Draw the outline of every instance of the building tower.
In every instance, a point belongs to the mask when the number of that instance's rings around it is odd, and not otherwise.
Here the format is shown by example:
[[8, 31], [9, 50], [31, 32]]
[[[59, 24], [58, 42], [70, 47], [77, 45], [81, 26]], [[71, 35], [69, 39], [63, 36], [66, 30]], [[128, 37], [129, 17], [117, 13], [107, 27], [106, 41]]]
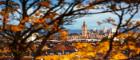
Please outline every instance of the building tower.
[[85, 22], [84, 20], [82, 27], [82, 37], [84, 38], [88, 38], [87, 33], [88, 35], [87, 26]]

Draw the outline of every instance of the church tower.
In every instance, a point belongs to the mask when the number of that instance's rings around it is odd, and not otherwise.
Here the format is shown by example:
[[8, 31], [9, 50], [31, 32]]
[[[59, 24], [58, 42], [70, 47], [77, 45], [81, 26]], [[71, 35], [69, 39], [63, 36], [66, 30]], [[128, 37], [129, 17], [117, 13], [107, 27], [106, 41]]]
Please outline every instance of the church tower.
[[82, 27], [82, 37], [84, 38], [88, 38], [87, 33], [88, 35], [87, 26], [85, 22], [84, 20]]

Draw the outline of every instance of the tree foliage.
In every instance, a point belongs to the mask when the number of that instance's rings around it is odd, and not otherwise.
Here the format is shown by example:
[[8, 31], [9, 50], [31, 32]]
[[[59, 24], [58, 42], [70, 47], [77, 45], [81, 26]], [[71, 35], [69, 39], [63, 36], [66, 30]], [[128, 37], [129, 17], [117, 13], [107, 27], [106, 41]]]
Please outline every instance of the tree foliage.
[[[137, 12], [138, 7], [139, 5], [139, 1], [133, 0], [134, 1], [126, 0], [121, 0], [123, 1], [117, 0], [96, 0], [92, 1], [88, 0], [70, 0], [72, 1], [64, 0], [55, 0], [57, 1], [49, 0], [44, 1], [34, 0], [33, 1], [27, 0], [3, 0], [5, 1], [0, 1], [0, 7], [1, 5], [0, 12], [0, 18], [2, 25], [0, 25], [1, 29], [0, 35], [3, 35], [1, 36], [5, 38], [8, 39], [4, 41], [8, 41], [10, 42], [6, 43], [15, 57], [16, 57], [15, 60], [20, 60], [20, 57], [24, 56], [26, 50], [31, 49], [31, 47], [34, 43], [35, 42], [41, 39], [40, 45], [38, 46], [36, 51], [34, 52], [33, 53], [35, 57], [39, 56], [41, 55], [41, 51], [44, 46], [49, 38], [49, 37], [58, 32], [62, 30], [63, 26], [72, 23], [74, 19], [85, 16], [85, 15], [96, 14], [100, 13], [113, 12], [120, 17], [120, 22], [117, 26], [117, 30], [113, 37], [111, 38], [110, 43], [112, 43], [112, 38], [113, 40], [117, 33], [118, 35], [118, 31], [121, 25], [122, 26], [124, 27], [129, 25], [131, 23], [129, 23], [132, 18]], [[122, 22], [122, 15], [124, 15], [126, 13], [130, 13], [130, 12], [134, 12], [130, 18], [131, 19], [126, 20], [126, 24], [125, 25], [121, 24]], [[29, 38], [33, 35], [32, 34], [40, 32], [40, 31], [44, 33], [46, 33], [45, 34], [38, 36], [33, 40], [27, 42], [28, 38]], [[139, 26], [139, 22], [136, 22], [136, 25], [133, 27], [125, 30], [131, 30], [134, 28]], [[92, 12], [90, 11], [95, 9], [102, 9], [102, 11], [96, 12]], [[120, 15], [115, 11], [122, 11], [121, 15]], [[123, 2], [124, 4], [125, 2], [126, 6], [120, 7]], [[108, 20], [108, 22], [112, 23], [115, 21], [111, 20]], [[128, 10], [125, 13], [124, 14], [124, 9]], [[12, 23], [12, 21], [16, 21], [16, 23]], [[63, 37], [63, 34], [66, 35], [66, 33], [62, 33], [62, 35]], [[136, 9], [136, 11], [133, 11], [133, 9]]]

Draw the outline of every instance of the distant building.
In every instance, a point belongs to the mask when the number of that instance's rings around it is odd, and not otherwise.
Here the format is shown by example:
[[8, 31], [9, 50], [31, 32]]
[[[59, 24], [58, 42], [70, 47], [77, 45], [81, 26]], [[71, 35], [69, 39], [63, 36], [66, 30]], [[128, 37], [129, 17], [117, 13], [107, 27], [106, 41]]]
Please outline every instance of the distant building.
[[82, 38], [86, 39], [87, 37], [88, 39], [88, 31], [87, 26], [84, 20], [82, 27]]
[[90, 30], [91, 31], [88, 30], [86, 22], [84, 21], [81, 28], [82, 30], [81, 34], [75, 33], [69, 34], [69, 38], [68, 39], [76, 40], [77, 38], [77, 40], [80, 39], [94, 39], [101, 40], [103, 37], [108, 36], [104, 34], [104, 31], [100, 30], [94, 30], [96, 31]]

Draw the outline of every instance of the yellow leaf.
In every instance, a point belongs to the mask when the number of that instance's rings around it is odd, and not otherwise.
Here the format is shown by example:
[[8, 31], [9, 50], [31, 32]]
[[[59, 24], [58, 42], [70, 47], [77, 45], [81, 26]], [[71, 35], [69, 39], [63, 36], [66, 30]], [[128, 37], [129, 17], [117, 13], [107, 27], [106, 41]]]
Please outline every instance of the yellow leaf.
[[111, 60], [118, 60], [127, 59], [128, 57], [121, 53], [116, 53], [118, 54], [114, 54]]

